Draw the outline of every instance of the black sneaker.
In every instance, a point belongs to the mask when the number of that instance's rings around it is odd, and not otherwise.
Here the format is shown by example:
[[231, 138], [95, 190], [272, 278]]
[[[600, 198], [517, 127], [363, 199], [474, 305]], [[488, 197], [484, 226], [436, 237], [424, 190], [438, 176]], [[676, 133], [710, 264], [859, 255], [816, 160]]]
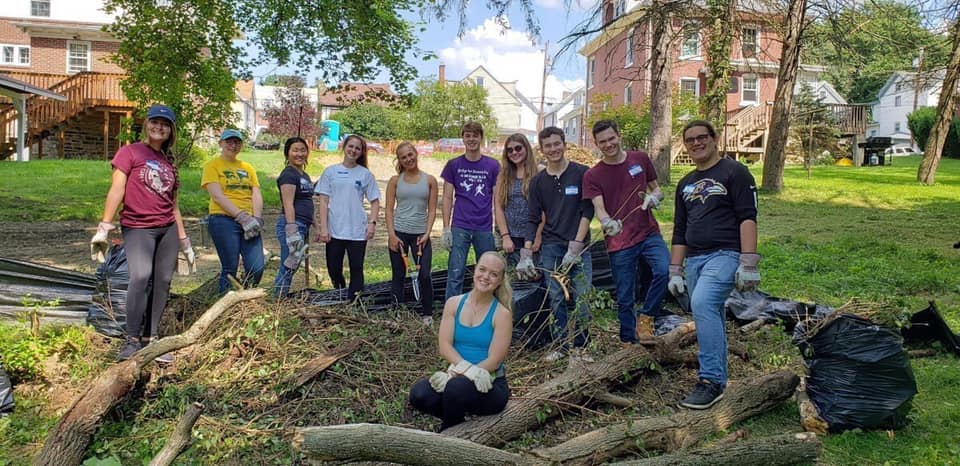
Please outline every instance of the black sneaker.
[[118, 362], [127, 360], [134, 354], [142, 348], [139, 338], [133, 337], [127, 337], [124, 344], [121, 348], [117, 355], [116, 359]]
[[723, 389], [717, 384], [703, 378], [697, 383], [692, 392], [683, 399], [679, 404], [682, 407], [693, 409], [706, 409], [712, 406], [723, 397]]

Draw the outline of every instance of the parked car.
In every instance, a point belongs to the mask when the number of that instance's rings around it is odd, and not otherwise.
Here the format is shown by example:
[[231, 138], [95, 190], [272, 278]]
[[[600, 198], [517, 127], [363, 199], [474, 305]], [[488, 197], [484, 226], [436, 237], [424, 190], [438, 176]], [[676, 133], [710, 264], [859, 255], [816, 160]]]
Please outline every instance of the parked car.
[[442, 152], [456, 153], [460, 153], [465, 152], [465, 145], [462, 138], [442, 138], [437, 141], [437, 151]]
[[910, 147], [898, 147], [896, 146], [885, 149], [884, 154], [887, 156], [908, 156], [918, 154]]

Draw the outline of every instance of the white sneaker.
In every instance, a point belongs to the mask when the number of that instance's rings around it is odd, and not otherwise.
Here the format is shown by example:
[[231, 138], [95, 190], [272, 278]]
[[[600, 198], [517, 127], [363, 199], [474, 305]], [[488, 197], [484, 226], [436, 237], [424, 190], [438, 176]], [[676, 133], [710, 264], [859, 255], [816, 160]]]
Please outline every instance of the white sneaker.
[[543, 360], [546, 362], [554, 362], [558, 361], [566, 356], [565, 352], [560, 350], [556, 350], [544, 356]]
[[571, 354], [571, 359], [575, 361], [583, 362], [588, 363], [592, 363], [596, 360], [587, 352], [586, 348], [574, 348]]

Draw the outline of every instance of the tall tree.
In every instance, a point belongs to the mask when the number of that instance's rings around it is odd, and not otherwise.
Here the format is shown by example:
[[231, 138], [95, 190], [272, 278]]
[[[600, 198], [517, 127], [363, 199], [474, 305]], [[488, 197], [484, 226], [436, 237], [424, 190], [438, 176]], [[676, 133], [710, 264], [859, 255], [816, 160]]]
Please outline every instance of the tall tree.
[[648, 65], [651, 71], [650, 96], [650, 129], [648, 145], [654, 167], [659, 181], [665, 184], [670, 182], [672, 122], [672, 73], [673, 61], [671, 52], [673, 48], [672, 14], [664, 5], [663, 0], [653, 0], [650, 7], [650, 21], [652, 26], [651, 43], [651, 57]]
[[731, 54], [731, 45], [736, 25], [739, 21], [737, 13], [737, 0], [707, 0], [708, 19], [710, 23], [710, 33], [706, 48], [706, 53], [708, 68], [706, 79], [706, 91], [701, 101], [703, 118], [713, 123], [716, 128], [724, 128], [724, 116], [726, 112], [727, 94], [730, 84], [730, 74], [732, 67], [730, 60]]
[[423, 80], [418, 83], [413, 105], [410, 110], [409, 131], [412, 137], [418, 139], [434, 139], [460, 136], [462, 125], [469, 121], [476, 121], [484, 127], [486, 134], [493, 135], [498, 125], [486, 100], [487, 93], [484, 88], [468, 83], [440, 83], [435, 80]]
[[305, 91], [305, 80], [298, 76], [284, 76], [278, 78], [277, 85], [281, 86], [274, 90], [275, 99], [273, 103], [265, 109], [264, 116], [268, 123], [268, 132], [276, 136], [283, 138], [298, 136], [310, 141], [315, 141], [319, 133], [316, 110]]
[[786, 158], [786, 150], [789, 134], [789, 118], [800, 59], [800, 39], [804, 26], [807, 4], [807, 0], [790, 0], [787, 17], [779, 70], [777, 76], [777, 83], [764, 156], [762, 188], [771, 192], [780, 192], [783, 187], [783, 174]]
[[946, 69], [946, 75], [942, 85], [937, 109], [936, 118], [924, 151], [924, 155], [918, 170], [917, 180], [924, 184], [930, 185], [934, 184], [936, 171], [940, 160], [956, 105], [958, 81], [960, 83], [960, 18], [955, 19], [951, 28], [950, 36], [952, 43], [952, 50], [949, 62]]

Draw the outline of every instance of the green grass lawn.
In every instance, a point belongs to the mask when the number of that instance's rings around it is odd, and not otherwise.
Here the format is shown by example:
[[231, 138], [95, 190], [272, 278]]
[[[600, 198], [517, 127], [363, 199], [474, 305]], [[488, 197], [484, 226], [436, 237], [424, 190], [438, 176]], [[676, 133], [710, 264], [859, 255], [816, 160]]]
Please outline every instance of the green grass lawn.
[[[840, 306], [853, 297], [917, 311], [933, 299], [954, 331], [960, 331], [960, 252], [950, 246], [960, 240], [960, 160], [943, 159], [934, 186], [921, 186], [915, 180], [919, 157], [896, 158], [893, 166], [854, 168], [815, 166], [810, 180], [802, 167], [789, 167], [785, 173], [785, 191], [775, 195], [761, 193], [759, 219], [762, 289], [776, 296]], [[823, 465], [914, 464], [931, 465], [960, 464], [960, 362], [957, 357], [942, 352], [934, 357], [912, 360], [919, 388], [909, 426], [897, 432], [852, 432], [824, 437]], [[38, 161], [25, 164], [0, 162], [0, 220], [10, 222], [39, 220], [96, 219], [108, 185], [109, 167], [105, 162]], [[20, 461], [2, 453], [40, 441], [54, 420], [35, 397], [18, 398], [18, 413], [0, 420], [0, 463]], [[754, 437], [798, 429], [796, 406], [789, 402], [772, 413], [746, 422]], [[240, 157], [253, 163], [264, 181], [279, 172], [284, 162], [279, 152], [245, 151]], [[389, 262], [384, 251], [368, 251], [366, 271], [369, 282], [389, 279]], [[185, 190], [181, 201], [186, 215], [201, 215], [206, 209], [207, 196], [198, 189]], [[672, 187], [662, 209], [655, 213], [669, 242], [672, 217]], [[200, 171], [192, 168], [181, 172], [185, 185], [199, 186]], [[155, 444], [154, 431], [164, 427], [155, 423], [134, 434]], [[434, 258], [434, 268], [445, 268], [446, 254], [438, 250]], [[267, 205], [277, 205], [276, 189], [264, 189]], [[784, 367], [797, 360], [798, 354], [782, 354]], [[674, 181], [691, 168], [673, 167]], [[323, 168], [313, 164], [308, 170], [316, 177]], [[760, 169], [755, 166], [752, 170], [759, 181]], [[132, 419], [144, 414], [126, 413]], [[120, 423], [114, 422], [111, 429], [120, 429]], [[613, 316], [597, 316], [602, 321]]]

